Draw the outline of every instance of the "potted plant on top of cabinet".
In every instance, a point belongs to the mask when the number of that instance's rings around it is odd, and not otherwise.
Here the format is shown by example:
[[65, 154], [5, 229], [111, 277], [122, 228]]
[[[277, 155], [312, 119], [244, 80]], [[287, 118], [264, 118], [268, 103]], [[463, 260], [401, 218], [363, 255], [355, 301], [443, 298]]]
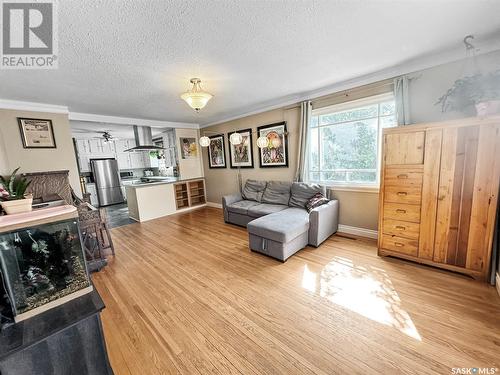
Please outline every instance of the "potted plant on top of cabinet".
[[0, 205], [7, 214], [13, 214], [26, 212], [30, 212], [32, 208], [33, 197], [32, 194], [25, 194], [26, 190], [31, 182], [25, 178], [17, 175], [16, 174], [19, 169], [18, 166], [8, 178], [0, 177]]

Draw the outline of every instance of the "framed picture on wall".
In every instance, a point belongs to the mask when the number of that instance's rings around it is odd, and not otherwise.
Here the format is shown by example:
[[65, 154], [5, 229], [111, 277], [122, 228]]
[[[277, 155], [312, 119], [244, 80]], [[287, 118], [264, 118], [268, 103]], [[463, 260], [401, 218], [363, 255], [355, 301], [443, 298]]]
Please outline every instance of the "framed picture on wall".
[[281, 122], [268, 125], [257, 127], [257, 133], [259, 137], [266, 137], [268, 141], [267, 147], [260, 148], [259, 150], [260, 168], [273, 167], [288, 167], [288, 144], [286, 122]]
[[182, 159], [190, 159], [197, 158], [198, 156], [198, 152], [196, 138], [182, 138], [181, 136], [180, 141], [181, 153]]
[[226, 168], [225, 150], [224, 139], [224, 134], [210, 136], [210, 143], [208, 147], [208, 152], [209, 168]]
[[[242, 138], [242, 142], [238, 145], [234, 145], [229, 142], [228, 147], [229, 145], [230, 167], [233, 168], [254, 168], [253, 159], [253, 152], [252, 129], [243, 129], [235, 132], [241, 134]], [[234, 132], [228, 134], [228, 140], [229, 138]]]
[[51, 120], [44, 119], [18, 118], [19, 125], [23, 146], [25, 148], [56, 148], [56, 144], [54, 134], [52, 122]]

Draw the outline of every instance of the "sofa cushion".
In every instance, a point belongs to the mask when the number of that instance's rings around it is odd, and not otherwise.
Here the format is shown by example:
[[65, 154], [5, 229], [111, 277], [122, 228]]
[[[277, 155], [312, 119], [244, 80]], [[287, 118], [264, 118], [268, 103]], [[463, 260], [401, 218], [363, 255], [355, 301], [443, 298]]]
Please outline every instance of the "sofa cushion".
[[289, 207], [285, 205], [271, 204], [262, 203], [249, 207], [248, 212], [247, 214], [252, 217], [257, 218], [287, 209]]
[[326, 196], [326, 188], [318, 184], [312, 184], [301, 182], [294, 182], [291, 187], [291, 195], [289, 203], [289, 206], [294, 207], [306, 208], [306, 203], [316, 194], [321, 193]]
[[327, 204], [330, 200], [327, 198], [321, 193], [316, 193], [306, 204], [306, 208], [309, 213], [314, 209], [322, 205]]
[[295, 208], [288, 208], [282, 211], [261, 217], [252, 221], [246, 226], [249, 233], [271, 240], [283, 243], [287, 243], [309, 230], [309, 215], [305, 209]]
[[261, 205], [259, 203], [254, 201], [248, 200], [243, 200], [236, 202], [232, 203], [227, 206], [227, 210], [230, 212], [236, 213], [244, 215], [248, 215], [248, 209], [253, 206], [257, 205]]
[[246, 181], [246, 182], [242, 192], [242, 197], [247, 200], [253, 200], [251, 201], [261, 202], [262, 196], [267, 184], [266, 180], [264, 181], [250, 180], [250, 179]]
[[268, 181], [266, 188], [262, 197], [262, 202], [265, 203], [275, 204], [288, 205], [290, 197], [291, 182], [282, 181]]

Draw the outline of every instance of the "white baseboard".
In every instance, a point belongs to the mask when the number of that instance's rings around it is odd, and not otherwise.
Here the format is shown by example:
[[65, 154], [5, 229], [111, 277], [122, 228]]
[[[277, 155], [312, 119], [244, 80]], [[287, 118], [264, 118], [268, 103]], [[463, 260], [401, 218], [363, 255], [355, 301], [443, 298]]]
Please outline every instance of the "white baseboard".
[[205, 204], [209, 207], [219, 208], [222, 209], [222, 204], [217, 203], [213, 202], [208, 202]]
[[[378, 237], [378, 233], [376, 230], [372, 230], [363, 228], [356, 227], [339, 224], [338, 231], [343, 233], [350, 234], [357, 236], [369, 238], [373, 239], [377, 239]], [[208, 202], [205, 204], [209, 207], [219, 208], [222, 209], [222, 204], [217, 203], [213, 202]]]
[[499, 295], [500, 295], [500, 275], [497, 271], [495, 280], [496, 282], [496, 289]]
[[377, 231], [368, 229], [350, 226], [339, 224], [338, 231], [343, 233], [350, 234], [358, 236], [363, 237], [374, 239], [378, 239], [378, 233]]

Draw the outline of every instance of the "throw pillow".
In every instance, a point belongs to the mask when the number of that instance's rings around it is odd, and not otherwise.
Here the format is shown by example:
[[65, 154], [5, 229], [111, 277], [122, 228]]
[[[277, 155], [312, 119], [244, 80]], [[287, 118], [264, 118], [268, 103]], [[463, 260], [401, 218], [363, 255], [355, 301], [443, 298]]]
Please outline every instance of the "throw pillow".
[[306, 208], [309, 213], [315, 208], [328, 203], [330, 200], [327, 198], [321, 193], [316, 193], [313, 197], [309, 199], [305, 206], [306, 206]]
[[290, 197], [291, 186], [291, 182], [277, 181], [268, 181], [266, 188], [262, 197], [262, 202], [265, 203], [275, 204], [288, 205]]
[[301, 182], [293, 182], [291, 189], [291, 195], [289, 203], [290, 206], [295, 207], [304, 208], [308, 200], [312, 198], [316, 193], [321, 193], [326, 196], [326, 188], [318, 184], [313, 184]]
[[258, 201], [256, 202], [261, 202], [262, 196], [264, 191], [266, 187], [266, 181], [248, 180], [247, 180], [245, 184], [244, 188], [242, 192], [242, 197], [247, 200]]

